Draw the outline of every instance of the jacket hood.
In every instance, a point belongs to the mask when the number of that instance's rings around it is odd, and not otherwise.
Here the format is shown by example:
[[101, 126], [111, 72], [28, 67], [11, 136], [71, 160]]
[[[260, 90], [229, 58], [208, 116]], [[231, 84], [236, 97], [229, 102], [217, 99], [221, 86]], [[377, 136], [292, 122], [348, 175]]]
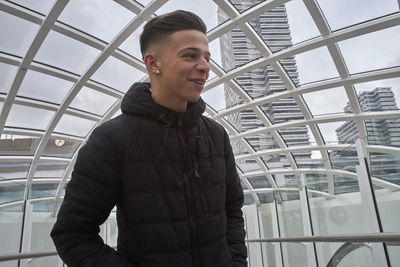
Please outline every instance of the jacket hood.
[[185, 112], [181, 113], [173, 111], [156, 103], [153, 99], [151, 95], [150, 87], [150, 83], [134, 83], [128, 91], [123, 98], [121, 105], [121, 109], [123, 113], [134, 114], [139, 115], [150, 116], [154, 118], [162, 121], [169, 126], [176, 124], [177, 120], [182, 117], [184, 124], [190, 124], [194, 123], [205, 110], [205, 102], [200, 98], [195, 102], [189, 102], [187, 110]]

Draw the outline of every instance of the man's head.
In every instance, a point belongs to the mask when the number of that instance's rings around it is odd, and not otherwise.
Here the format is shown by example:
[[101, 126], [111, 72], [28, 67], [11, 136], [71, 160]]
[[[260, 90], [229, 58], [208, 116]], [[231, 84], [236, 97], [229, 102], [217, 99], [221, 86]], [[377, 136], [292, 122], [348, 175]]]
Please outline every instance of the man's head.
[[176, 11], [156, 18], [150, 21], [144, 28], [141, 38], [141, 46], [144, 62], [149, 73], [152, 91], [152, 96], [155, 102], [172, 110], [182, 112], [186, 110], [187, 102], [192, 102], [198, 99], [204, 87], [204, 84], [208, 78], [210, 69], [209, 65], [210, 55], [206, 33], [206, 27], [201, 19], [193, 13], [184, 11]]
[[196, 30], [206, 34], [207, 30], [206, 26], [200, 17], [193, 13], [188, 11], [178, 10], [173, 12], [167, 13], [154, 18], [145, 25], [142, 33], [140, 37], [140, 46], [143, 59], [148, 50], [153, 46], [161, 43], [173, 33], [177, 31], [186, 30]]

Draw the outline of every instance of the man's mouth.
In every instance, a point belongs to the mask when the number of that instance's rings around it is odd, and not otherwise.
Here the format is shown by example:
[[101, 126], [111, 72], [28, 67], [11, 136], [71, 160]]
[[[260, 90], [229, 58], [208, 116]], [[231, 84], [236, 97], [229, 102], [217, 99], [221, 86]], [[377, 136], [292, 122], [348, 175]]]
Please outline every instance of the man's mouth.
[[191, 81], [197, 83], [195, 84], [204, 85], [205, 83], [205, 81], [203, 80], [192, 80], [194, 79], [190, 80]]

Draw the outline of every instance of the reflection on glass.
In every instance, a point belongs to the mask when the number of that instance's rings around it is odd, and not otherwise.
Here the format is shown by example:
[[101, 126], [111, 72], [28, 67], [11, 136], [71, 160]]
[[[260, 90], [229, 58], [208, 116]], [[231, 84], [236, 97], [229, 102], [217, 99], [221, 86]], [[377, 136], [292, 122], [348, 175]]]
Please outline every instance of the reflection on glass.
[[[271, 188], [271, 186], [266, 176], [257, 176], [259, 177], [255, 177], [249, 178], [249, 181], [251, 185], [252, 185], [254, 189], [261, 188]], [[271, 195], [267, 195], [269, 196], [271, 197]], [[263, 203], [266, 202], [265, 200]], [[266, 197], [265, 194], [264, 197]], [[273, 198], [270, 199], [274, 200], [273, 199]], [[267, 201], [270, 202], [272, 201]]]
[[400, 266], [400, 246], [396, 245], [392, 245], [388, 244], [387, 248], [390, 260], [391, 265], [394, 266]]
[[350, 1], [344, 0], [337, 0], [333, 1], [327, 0], [317, 0], [330, 25], [331, 29], [336, 30], [342, 28], [368, 20], [375, 18], [398, 11], [399, 11], [398, 4], [396, 0], [382, 0], [378, 1], [372, 0], [354, 0]]
[[40, 140], [40, 138], [34, 137], [14, 135], [2, 135], [0, 141], [0, 155], [6, 156], [9, 155], [32, 156], [33, 156]]
[[[79, 92], [72, 102], [70, 107], [82, 110], [83, 111], [91, 112], [99, 115], [103, 115], [117, 100], [117, 98], [108, 95], [92, 89], [85, 87], [83, 87]], [[98, 104], [101, 103], [101, 105]]]
[[55, 137], [51, 137], [48, 141], [44, 150], [43, 155], [44, 156], [56, 157], [67, 158], [72, 158], [73, 155], [80, 145], [81, 143], [80, 141], [70, 140]]
[[66, 114], [64, 114], [60, 120], [55, 128], [54, 132], [67, 134], [82, 137], [87, 136], [87, 135], [92, 129], [96, 123], [97, 122], [81, 118]]
[[134, 82], [136, 82], [143, 78], [146, 75], [142, 72], [125, 63], [111, 56], [106, 60], [94, 74], [91, 79], [105, 84], [113, 88], [123, 92], [126, 92]]
[[[23, 219], [22, 207], [21, 205], [8, 209], [0, 208], [0, 235], [2, 242], [0, 242], [0, 248], [1, 254], [10, 254], [19, 253], [21, 236], [22, 223]], [[0, 265], [3, 266], [17, 266], [17, 262], [9, 261], [4, 263], [8, 265]], [[1, 186], [0, 190], [3, 190]]]
[[371, 33], [343, 41], [338, 43], [348, 67], [350, 74], [385, 68], [399, 66], [400, 64], [400, 60], [398, 47], [400, 46], [400, 42], [398, 37], [400, 34], [400, 26], [394, 27]]
[[8, 93], [15, 77], [15, 75], [17, 71], [17, 67], [12, 65], [6, 64], [0, 62], [0, 92], [3, 93]]
[[25, 20], [9, 14], [2, 11], [0, 11], [0, 30], [1, 36], [7, 38], [0, 38], [0, 51], [20, 56], [24, 56], [28, 50], [39, 28], [39, 25], [34, 24]]
[[78, 41], [56, 32], [50, 31], [38, 52], [34, 60], [44, 63], [61, 68], [66, 70], [80, 75], [83, 74], [94, 61], [96, 56], [100, 53], [100, 51]]
[[293, 0], [285, 4], [287, 11], [288, 21], [289, 19], [290, 33], [291, 37], [294, 44], [319, 36], [321, 36], [313, 20], [305, 6], [302, 0]]
[[53, 161], [47, 161], [41, 160], [38, 164], [37, 169], [35, 173], [35, 178], [59, 178], [63, 175], [65, 170], [68, 165], [68, 163], [67, 162]]
[[50, 102], [60, 104], [71, 88], [73, 84], [72, 82], [68, 81], [52, 76], [37, 72], [36, 71], [28, 70], [19, 90], [18, 91], [18, 95], [21, 96]]
[[54, 112], [52, 111], [36, 108], [15, 104], [13, 104], [6, 122], [6, 126], [11, 127], [16, 127], [33, 129], [44, 130], [47, 128], [53, 116]]
[[[11, 181], [5, 185], [4, 181], [5, 181], [4, 177], [1, 177], [0, 180], [3, 183], [0, 187], [0, 204], [23, 200], [24, 196], [25, 187], [24, 185], [24, 181], [18, 182]], [[3, 164], [0, 165], [0, 170], [3, 169], [2, 166]], [[4, 173], [0, 173], [2, 176], [3, 174]]]
[[327, 48], [328, 47], [321, 47], [296, 55], [295, 58], [297, 63], [298, 69], [299, 74], [300, 84], [304, 84], [319, 81], [337, 77], [339, 76], [337, 70], [335, 66], [332, 58]]
[[117, 34], [122, 29], [123, 29], [134, 16], [135, 15], [122, 6], [112, 1], [87, 1], [71, 0], [67, 5], [60, 16], [59, 20], [78, 29], [97, 37], [109, 43]]
[[[278, 131], [285, 143], [288, 147], [302, 146], [309, 145], [308, 128], [305, 126], [298, 126], [296, 127], [292, 127], [279, 130]], [[289, 120], [291, 119], [299, 119], [300, 115], [296, 117], [292, 118], [285, 118]], [[299, 112], [296, 115], [302, 114]]]
[[269, 169], [278, 169], [289, 168], [290, 166], [285, 155], [281, 154], [274, 154], [270, 155], [266, 155], [262, 156], [263, 161], [264, 161], [268, 168]]
[[[31, 189], [29, 198], [31, 199], [47, 197], [55, 196], [56, 191], [58, 187], [58, 184], [55, 183], [51, 184], [45, 184], [39, 183], [41, 184], [37, 184], [33, 183]], [[42, 161], [42, 166], [46, 165], [47, 162], [43, 162], [45, 163], [44, 165]], [[45, 202], [39, 202], [39, 203], [43, 204]], [[41, 205], [37, 205], [38, 207]], [[45, 206], [47, 205], [43, 205], [41, 206]]]

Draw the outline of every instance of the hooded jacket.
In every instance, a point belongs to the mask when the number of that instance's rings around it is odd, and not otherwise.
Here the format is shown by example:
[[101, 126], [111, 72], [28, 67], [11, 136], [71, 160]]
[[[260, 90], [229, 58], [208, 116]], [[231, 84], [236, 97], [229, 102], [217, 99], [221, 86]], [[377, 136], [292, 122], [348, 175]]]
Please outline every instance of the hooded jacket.
[[[247, 252], [244, 242], [245, 232], [241, 208], [243, 204], [243, 192], [237, 172], [228, 136], [223, 127], [214, 121], [202, 115], [205, 109], [205, 104], [201, 98], [197, 102], [189, 103], [187, 111], [183, 113], [177, 113], [155, 103], [151, 96], [149, 83], [138, 83], [133, 85], [124, 97], [121, 106], [122, 114], [96, 128], [85, 145], [80, 150], [58, 217], [51, 234], [59, 254], [68, 266], [202, 266], [247, 266]], [[117, 251], [104, 244], [99, 234], [99, 226], [107, 219], [115, 204], [117, 208], [118, 236]]]

